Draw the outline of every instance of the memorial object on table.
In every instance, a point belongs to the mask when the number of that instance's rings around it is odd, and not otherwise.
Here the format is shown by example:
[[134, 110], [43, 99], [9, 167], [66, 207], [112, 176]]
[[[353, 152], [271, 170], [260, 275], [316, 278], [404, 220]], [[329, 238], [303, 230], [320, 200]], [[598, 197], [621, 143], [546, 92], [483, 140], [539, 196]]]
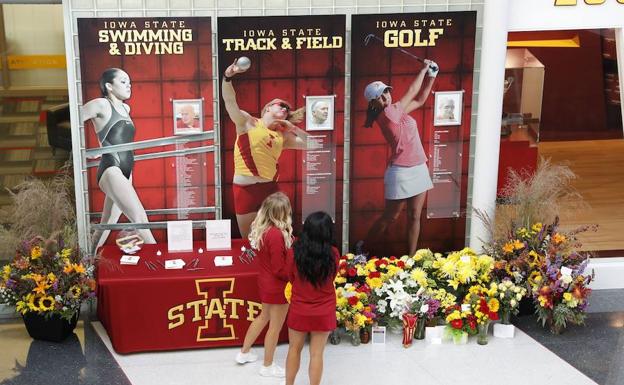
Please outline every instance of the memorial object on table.
[[66, 246], [61, 238], [47, 239], [36, 237], [20, 245], [12, 262], [4, 266], [0, 278], [0, 301], [11, 306], [15, 306], [15, 310], [22, 315], [26, 327], [32, 338], [37, 339], [59, 342], [71, 334], [78, 320], [80, 308], [83, 302], [94, 297], [96, 285], [93, 275], [95, 267], [92, 260], [83, 256], [76, 248]]
[[208, 220], [205, 222], [206, 230], [206, 250], [231, 250], [231, 222], [228, 218], [227, 220]]
[[418, 340], [425, 339], [426, 333], [426, 325], [430, 320], [434, 319], [440, 307], [440, 301], [430, 297], [430, 294], [426, 293], [424, 288], [421, 288], [410, 304], [407, 312], [417, 316], [417, 324], [414, 333], [414, 338]]
[[187, 252], [193, 250], [193, 221], [189, 220], [183, 221], [167, 221], [167, 246], [169, 252]]
[[133, 254], [137, 252], [143, 247], [144, 241], [140, 235], [137, 230], [126, 229], [119, 232], [117, 236], [115, 241], [117, 245], [123, 253], [128, 254]]
[[248, 264], [252, 262], [252, 261], [256, 255], [255, 251], [251, 248], [248, 248], [244, 246], [241, 246], [241, 253], [239, 256], [239, 260], [244, 263]]
[[404, 348], [407, 348], [411, 346], [414, 334], [416, 330], [417, 320], [418, 322], [418, 316], [415, 314], [407, 313], [402, 314], [403, 326], [403, 336], [402, 343]]

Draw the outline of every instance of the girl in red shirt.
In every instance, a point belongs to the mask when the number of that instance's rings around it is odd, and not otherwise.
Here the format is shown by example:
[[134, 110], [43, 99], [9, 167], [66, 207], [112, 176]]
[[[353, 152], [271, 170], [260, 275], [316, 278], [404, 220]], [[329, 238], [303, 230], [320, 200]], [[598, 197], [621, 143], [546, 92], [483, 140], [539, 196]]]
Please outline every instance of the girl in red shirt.
[[316, 212], [311, 214], [306, 218], [302, 233], [293, 246], [294, 256], [289, 258], [289, 278], [292, 285], [291, 303], [287, 323], [289, 331], [289, 348], [286, 361], [286, 385], [293, 385], [300, 365], [301, 352], [305, 342], [306, 334], [310, 333], [310, 352], [309, 379], [311, 385], [319, 385], [321, 380], [323, 367], [323, 352], [330, 332], [336, 328], [336, 299], [334, 283], [339, 259], [339, 253], [332, 245], [334, 237], [334, 225], [330, 216], [323, 212]]
[[263, 202], [256, 217], [252, 223], [249, 237], [252, 247], [257, 250], [257, 257], [260, 267], [258, 279], [259, 292], [262, 304], [262, 311], [251, 324], [245, 336], [243, 346], [235, 358], [236, 362], [242, 364], [257, 361], [257, 355], [251, 351], [251, 346], [268, 323], [268, 328], [264, 340], [264, 364], [260, 370], [260, 375], [267, 377], [285, 377], [284, 369], [273, 363], [273, 359], [279, 335], [286, 317], [289, 305], [284, 295], [284, 291], [288, 278], [286, 270], [286, 263], [287, 251], [292, 247], [292, 230], [291, 207], [288, 197], [279, 191], [268, 196]]
[[384, 234], [388, 226], [398, 218], [403, 209], [407, 204], [409, 256], [415, 254], [419, 237], [421, 212], [425, 201], [426, 191], [434, 187], [433, 186], [426, 163], [427, 159], [419, 135], [416, 120], [408, 114], [424, 105], [430, 93], [439, 68], [433, 61], [425, 60], [424, 65], [406, 92], [397, 102], [393, 103], [392, 88], [381, 81], [375, 81], [367, 85], [364, 95], [368, 103], [365, 127], [372, 127], [373, 122], [376, 122], [390, 147], [391, 155], [384, 176], [384, 196], [386, 201], [383, 214], [373, 225], [368, 232], [367, 239], [375, 239]]

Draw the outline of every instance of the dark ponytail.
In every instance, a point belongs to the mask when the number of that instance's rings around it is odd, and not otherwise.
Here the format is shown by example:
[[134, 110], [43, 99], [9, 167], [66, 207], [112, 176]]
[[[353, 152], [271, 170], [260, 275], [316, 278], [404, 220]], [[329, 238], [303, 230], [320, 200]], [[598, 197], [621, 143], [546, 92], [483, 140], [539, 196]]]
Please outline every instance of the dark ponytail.
[[369, 101], [366, 113], [366, 119], [364, 127], [368, 128], [372, 127], [373, 124], [376, 120], [379, 115], [383, 110], [383, 105], [376, 99]]
[[304, 223], [303, 230], [300, 236], [294, 244], [294, 257], [296, 266], [299, 274], [304, 280], [309, 282], [316, 287], [320, 286], [329, 279], [333, 279], [336, 272], [336, 257], [332, 247], [334, 240], [334, 226], [331, 217], [327, 214], [323, 212], [314, 212], [307, 217]]
[[118, 72], [121, 71], [119, 68], [108, 68], [103, 72], [99, 81], [99, 85], [101, 93], [103, 97], [107, 97], [108, 95], [108, 91], [106, 87], [107, 82], [108, 83], [112, 83]]

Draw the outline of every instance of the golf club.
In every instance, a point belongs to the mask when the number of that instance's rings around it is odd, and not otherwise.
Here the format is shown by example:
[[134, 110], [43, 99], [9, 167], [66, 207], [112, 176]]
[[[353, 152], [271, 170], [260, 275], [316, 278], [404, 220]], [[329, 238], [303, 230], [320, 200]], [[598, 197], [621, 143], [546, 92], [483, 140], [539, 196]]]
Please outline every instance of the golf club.
[[[364, 39], [364, 46], [368, 46], [371, 40], [375, 39], [383, 43], [383, 40], [379, 37], [372, 33], [367, 35]], [[419, 61], [424, 63], [424, 59], [421, 58], [401, 48], [398, 48], [400, 52], [401, 52]], [[433, 71], [438, 71], [438, 67], [436, 65], [432, 65], [430, 66]]]

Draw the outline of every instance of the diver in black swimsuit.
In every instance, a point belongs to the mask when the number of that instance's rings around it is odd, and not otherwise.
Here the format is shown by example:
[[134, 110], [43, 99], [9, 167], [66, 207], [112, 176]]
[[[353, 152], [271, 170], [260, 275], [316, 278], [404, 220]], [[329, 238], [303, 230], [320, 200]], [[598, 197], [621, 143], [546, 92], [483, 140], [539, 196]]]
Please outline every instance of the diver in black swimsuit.
[[[100, 87], [103, 97], [94, 99], [86, 103], [81, 110], [82, 121], [91, 120], [102, 147], [133, 142], [135, 134], [135, 127], [129, 115], [130, 107], [122, 102], [129, 98], [131, 94], [130, 78], [123, 70], [116, 68], [109, 68], [103, 72], [100, 82]], [[134, 162], [134, 155], [132, 150], [103, 154], [98, 168], [97, 177], [98, 185], [106, 195], [101, 220], [102, 224], [116, 224], [122, 212], [133, 223], [147, 223], [148, 219], [144, 208], [132, 184], [131, 178]], [[110, 231], [97, 230], [92, 237], [91, 252], [95, 252], [106, 240]], [[157, 243], [149, 229], [140, 229], [138, 231], [145, 243]]]
[[[128, 143], [134, 141], [135, 128], [133, 123], [129, 116], [125, 117], [118, 113], [111, 101], [111, 117], [105, 127], [97, 133], [100, 142], [102, 147], [112, 145]], [[97, 177], [98, 183], [103, 173], [107, 168], [112, 166], [119, 167], [126, 178], [130, 179], [134, 163], [134, 156], [133, 151], [124, 151], [122, 152], [106, 154], [102, 155], [98, 169]]]

